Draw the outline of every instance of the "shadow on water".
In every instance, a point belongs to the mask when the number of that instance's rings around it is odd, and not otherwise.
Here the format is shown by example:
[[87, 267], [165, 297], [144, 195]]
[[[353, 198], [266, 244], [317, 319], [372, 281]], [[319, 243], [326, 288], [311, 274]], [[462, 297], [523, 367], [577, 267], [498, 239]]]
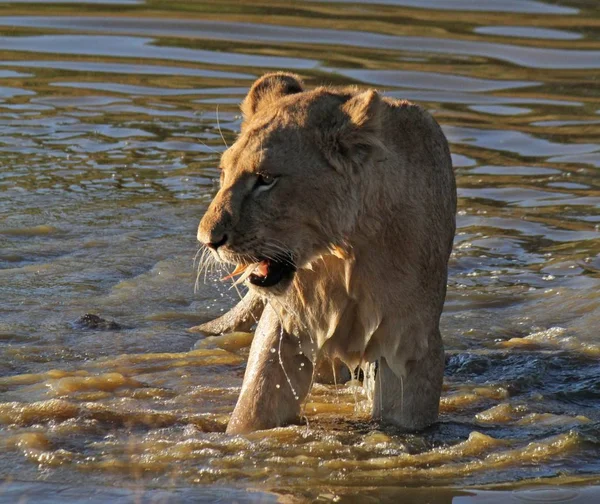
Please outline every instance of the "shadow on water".
[[[91, 0], [83, 2], [2, 2], [0, 12], [0, 386], [0, 502], [142, 501], [361, 502], [592, 502], [599, 501], [600, 359], [600, 283], [600, 92], [596, 82], [600, 59], [600, 8], [592, 2], [417, 0], [224, 2]], [[448, 354], [440, 423], [420, 434], [401, 433], [369, 423], [367, 399], [358, 383], [315, 387], [304, 409], [307, 424], [239, 437], [223, 433], [238, 393], [252, 335], [240, 333], [200, 341], [185, 329], [222, 313], [237, 297], [211, 273], [194, 293], [195, 228], [216, 187], [218, 156], [240, 131], [239, 103], [254, 78], [274, 68], [299, 72], [309, 85], [350, 84], [376, 87], [388, 96], [416, 100], [433, 113], [450, 140], [459, 188], [458, 225], [442, 327]]]

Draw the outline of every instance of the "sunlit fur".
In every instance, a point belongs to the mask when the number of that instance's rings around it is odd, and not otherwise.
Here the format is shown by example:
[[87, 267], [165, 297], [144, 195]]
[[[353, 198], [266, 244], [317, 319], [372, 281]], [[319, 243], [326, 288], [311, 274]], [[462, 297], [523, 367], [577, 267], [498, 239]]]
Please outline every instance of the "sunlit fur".
[[[412, 103], [389, 99], [372, 90], [320, 88], [305, 92], [298, 77], [288, 74], [268, 74], [255, 83], [241, 106], [245, 117], [239, 137], [222, 156], [223, 184], [199, 225], [198, 239], [209, 244], [227, 236], [227, 242], [212, 255], [222, 263], [245, 264], [266, 258], [293, 260], [297, 270], [292, 280], [267, 289], [251, 287], [267, 300], [252, 347], [241, 393], [227, 431], [234, 433], [278, 426], [294, 420], [311, 386], [313, 365], [322, 354], [344, 361], [351, 368], [377, 362], [373, 416], [404, 428], [419, 429], [437, 420], [444, 364], [443, 346], [438, 328], [445, 296], [448, 260], [455, 230], [456, 190], [447, 142], [439, 126], [427, 112]], [[270, 191], [255, 191], [255, 180], [261, 172], [278, 178]], [[205, 268], [213, 261], [203, 255]]]

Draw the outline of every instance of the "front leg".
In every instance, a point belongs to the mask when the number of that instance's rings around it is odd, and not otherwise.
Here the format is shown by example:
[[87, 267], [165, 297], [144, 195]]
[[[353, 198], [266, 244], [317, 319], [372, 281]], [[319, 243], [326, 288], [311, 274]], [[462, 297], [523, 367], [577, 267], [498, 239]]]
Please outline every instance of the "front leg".
[[375, 380], [372, 417], [386, 424], [391, 424], [405, 430], [420, 430], [436, 422], [438, 418], [439, 405], [443, 379], [445, 359], [443, 343], [437, 327], [429, 336], [427, 350], [421, 360], [411, 360], [406, 363], [403, 376], [399, 376], [397, 372], [398, 366], [394, 366], [393, 358], [389, 363], [384, 356], [379, 359]]
[[249, 357], [240, 395], [227, 428], [228, 434], [239, 434], [282, 426], [298, 420], [302, 404], [308, 393], [312, 382], [313, 364], [301, 351], [299, 339], [283, 330], [279, 317], [273, 308], [267, 303], [260, 319], [250, 350]]

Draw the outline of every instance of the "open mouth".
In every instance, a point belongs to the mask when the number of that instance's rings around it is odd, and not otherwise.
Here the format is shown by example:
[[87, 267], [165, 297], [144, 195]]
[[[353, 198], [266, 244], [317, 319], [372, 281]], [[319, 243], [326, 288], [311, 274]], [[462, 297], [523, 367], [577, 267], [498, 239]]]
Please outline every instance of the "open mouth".
[[242, 275], [233, 283], [236, 285], [243, 282], [247, 279], [253, 285], [265, 288], [275, 286], [284, 280], [292, 277], [296, 269], [293, 263], [289, 260], [279, 260], [265, 259], [256, 263], [242, 265], [238, 264], [233, 272], [222, 279], [223, 280], [233, 279], [235, 276]]

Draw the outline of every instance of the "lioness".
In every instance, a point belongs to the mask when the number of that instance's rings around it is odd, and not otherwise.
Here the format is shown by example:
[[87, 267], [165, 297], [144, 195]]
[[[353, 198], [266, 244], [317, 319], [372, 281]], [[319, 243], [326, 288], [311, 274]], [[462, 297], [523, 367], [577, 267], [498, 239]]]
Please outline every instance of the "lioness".
[[341, 359], [349, 367], [375, 370], [372, 417], [405, 429], [421, 429], [437, 420], [444, 367], [444, 351], [438, 325], [446, 294], [447, 266], [455, 230], [456, 190], [448, 143], [437, 122], [417, 104], [382, 97], [374, 90], [320, 87], [307, 92], [298, 76], [287, 73], [270, 73], [257, 80], [242, 103], [243, 122], [238, 140], [222, 154], [220, 188], [199, 225], [197, 237], [219, 261], [237, 266], [231, 276], [240, 274], [251, 290], [242, 304], [215, 324], [222, 329], [251, 323], [250, 313], [260, 314], [240, 394], [226, 432], [241, 433], [284, 425], [297, 419], [304, 399], [309, 392], [318, 358]]

